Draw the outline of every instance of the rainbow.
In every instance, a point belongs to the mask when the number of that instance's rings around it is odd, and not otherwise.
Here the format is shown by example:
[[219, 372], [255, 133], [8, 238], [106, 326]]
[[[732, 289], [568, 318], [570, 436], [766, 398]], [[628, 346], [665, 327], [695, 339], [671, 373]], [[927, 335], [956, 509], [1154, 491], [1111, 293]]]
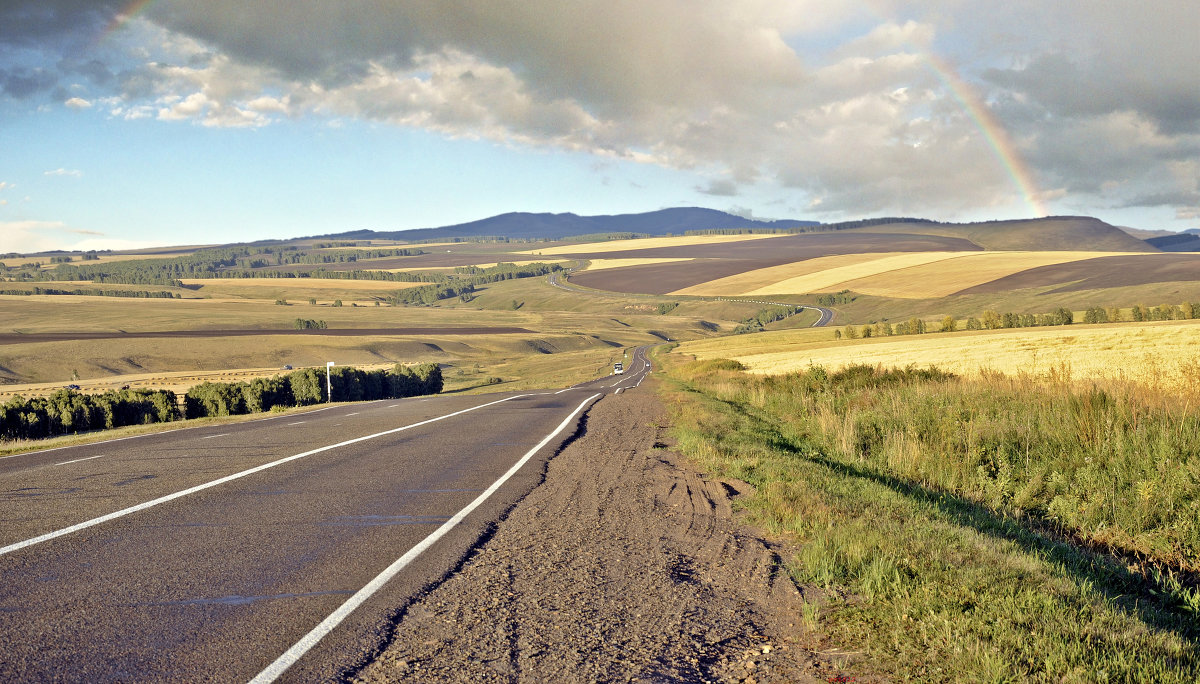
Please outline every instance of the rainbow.
[[[977, 91], [958, 74], [954, 67], [938, 56], [920, 49], [910, 44], [916, 53], [946, 87], [983, 136], [1006, 172], [1012, 179], [1018, 191], [1036, 217], [1048, 216], [1048, 211], [1037, 188], [1032, 171], [1022, 158], [1003, 125], [997, 119]], [[113, 18], [101, 36], [106, 37], [123, 26], [147, 8], [155, 0], [132, 0]], [[888, 21], [877, 12], [871, 12], [881, 19]]]
[[953, 67], [936, 55], [921, 52], [920, 57], [946, 86], [980, 131], [1026, 202], [1037, 217], [1045, 217], [1049, 213], [1037, 190], [1032, 172], [1023, 160], [1004, 127], [996, 118], [978, 93], [965, 80], [961, 78]]
[[121, 28], [132, 19], [146, 9], [154, 0], [132, 0], [113, 17], [101, 35], [101, 39], [105, 38]]

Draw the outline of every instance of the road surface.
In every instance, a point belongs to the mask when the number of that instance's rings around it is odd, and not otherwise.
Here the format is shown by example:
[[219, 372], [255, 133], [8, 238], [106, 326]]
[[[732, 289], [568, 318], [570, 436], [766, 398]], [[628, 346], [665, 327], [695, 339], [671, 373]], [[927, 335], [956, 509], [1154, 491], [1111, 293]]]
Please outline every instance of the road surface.
[[331, 679], [379, 648], [395, 608], [444, 578], [514, 504], [540, 482], [545, 461], [576, 432], [580, 416], [601, 397], [637, 387], [647, 372], [642, 349], [627, 360], [627, 372], [561, 390], [476, 396], [416, 398], [341, 405], [238, 424], [213, 425], [0, 458], [0, 681], [307, 681]]

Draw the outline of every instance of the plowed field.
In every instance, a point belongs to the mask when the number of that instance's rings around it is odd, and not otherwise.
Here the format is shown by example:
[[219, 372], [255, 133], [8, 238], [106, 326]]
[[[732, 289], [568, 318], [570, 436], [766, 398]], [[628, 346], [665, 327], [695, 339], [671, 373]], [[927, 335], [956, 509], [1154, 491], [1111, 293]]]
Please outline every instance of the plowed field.
[[1171, 282], [1200, 281], [1200, 254], [1153, 254], [1148, 258], [1137, 255], [1111, 256], [1034, 268], [963, 290], [960, 294], [989, 294], [1019, 289], [1060, 285], [1053, 293]]
[[[819, 233], [786, 236], [770, 239], [700, 245], [685, 245], [620, 252], [620, 258], [691, 258], [693, 261], [634, 266], [579, 273], [572, 276], [572, 282], [588, 287], [602, 290], [656, 294], [670, 293], [711, 281], [752, 271], [823, 257], [868, 253], [949, 252], [978, 251], [978, 247], [967, 240], [934, 236]], [[568, 256], [587, 258], [588, 254], [573, 254]]]

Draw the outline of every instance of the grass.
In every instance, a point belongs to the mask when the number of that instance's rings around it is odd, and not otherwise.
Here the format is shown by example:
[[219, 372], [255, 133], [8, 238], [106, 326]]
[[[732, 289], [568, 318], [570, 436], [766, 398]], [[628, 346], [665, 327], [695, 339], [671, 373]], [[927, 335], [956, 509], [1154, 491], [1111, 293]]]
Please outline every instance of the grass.
[[758, 376], [741, 372], [735, 362], [715, 360], [685, 364], [673, 353], [664, 393], [673, 414], [679, 447], [714, 475], [748, 481], [756, 492], [738, 501], [752, 521], [797, 543], [799, 551], [787, 564], [796, 582], [823, 587], [828, 600], [804, 613], [836, 642], [864, 649], [874, 668], [919, 681], [1111, 681], [1190, 682], [1200, 677], [1200, 594], [1186, 585], [1195, 577], [1200, 473], [1200, 414], [1165, 391], [1102, 394], [1000, 380], [958, 380], [938, 371], [859, 369], [839, 375], [815, 369], [787, 376]]
[[[304, 301], [288, 307], [273, 305], [274, 291], [261, 287], [255, 300], [141, 300], [137, 302], [100, 298], [48, 297], [0, 297], [0, 318], [8, 327], [3, 332], [138, 331], [259, 328], [262, 336], [227, 338], [109, 339], [0, 345], [0, 383], [3, 393], [42, 394], [74, 381], [90, 392], [118, 386], [159, 387], [180, 391], [215, 374], [226, 380], [268, 375], [288, 364], [296, 366], [323, 365], [327, 360], [366, 367], [375, 364], [438, 362], [446, 365], [447, 389], [472, 390], [479, 376], [501, 378], [507, 384], [493, 386], [493, 390], [524, 386], [551, 387], [562, 378], [566, 386], [590, 377], [605, 364], [612, 349], [662, 341], [660, 335], [689, 340], [714, 333], [700, 324], [703, 305], [695, 305], [692, 315], [656, 315], [653, 301], [632, 301], [616, 296], [585, 296], [559, 290], [538, 279], [522, 279], [486, 285], [471, 302], [447, 300], [434, 307], [313, 306]], [[271, 335], [270, 330], [292, 330], [295, 318], [324, 319], [330, 328], [372, 328], [516, 326], [531, 332], [494, 335], [456, 335], [451, 332], [414, 335], [332, 337], [313, 335]], [[722, 303], [719, 308], [736, 315], [741, 310]], [[510, 308], [514, 298], [524, 303], [518, 312]]]
[[935, 365], [953, 373], [976, 376], [996, 372], [1011, 376], [1052, 374], [1080, 380], [1102, 380], [1137, 381], [1144, 378], [1167, 384], [1190, 382], [1200, 350], [1200, 320], [1082, 325], [945, 333], [837, 341], [829, 330], [786, 332], [684, 343], [680, 351], [695, 355], [698, 359], [729, 358], [737, 360], [756, 373], [776, 374], [800, 371], [813, 364], [835, 369], [854, 364], [898, 366], [915, 365]]

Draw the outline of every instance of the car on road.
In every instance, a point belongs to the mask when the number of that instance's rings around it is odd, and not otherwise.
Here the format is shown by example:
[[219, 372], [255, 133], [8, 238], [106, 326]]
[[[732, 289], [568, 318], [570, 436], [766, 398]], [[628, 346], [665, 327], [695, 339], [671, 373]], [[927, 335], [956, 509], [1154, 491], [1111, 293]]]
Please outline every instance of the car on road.
[[624, 369], [623, 365], [620, 361], [614, 364], [613, 370], [613, 374], [624, 374]]
[[69, 384], [65, 386], [65, 389], [72, 390], [79, 390], [82, 388], [77, 384]]
[[290, 364], [288, 364], [283, 367], [283, 370], [293, 370], [293, 366]]

